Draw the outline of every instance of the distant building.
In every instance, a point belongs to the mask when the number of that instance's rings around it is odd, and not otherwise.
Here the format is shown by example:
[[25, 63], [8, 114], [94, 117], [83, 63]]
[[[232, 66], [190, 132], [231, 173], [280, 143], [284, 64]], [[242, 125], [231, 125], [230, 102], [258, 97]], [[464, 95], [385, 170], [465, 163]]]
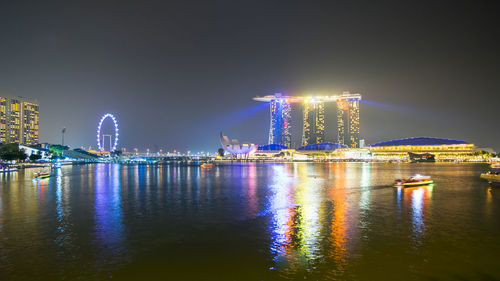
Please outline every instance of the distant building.
[[316, 101], [313, 99], [309, 100], [305, 100], [303, 112], [303, 129], [302, 144], [303, 146], [312, 144], [323, 143], [325, 140], [325, 103], [321, 101]]
[[36, 146], [31, 146], [19, 145], [19, 149], [25, 150], [24, 151], [28, 157], [31, 155], [37, 154], [41, 156], [41, 159], [45, 159], [44, 160], [48, 159], [51, 155], [50, 150], [48, 149]]
[[270, 102], [271, 120], [269, 136], [269, 140], [268, 144], [276, 144], [283, 145], [289, 147], [291, 144], [291, 134], [290, 130], [291, 126], [291, 110], [290, 103], [285, 99], [278, 98], [273, 100]]
[[271, 112], [271, 123], [269, 137], [269, 144], [279, 144], [291, 147], [290, 123], [291, 117], [291, 104], [303, 104], [303, 124], [302, 145], [306, 145], [325, 142], [325, 103], [330, 103], [337, 102], [338, 116], [338, 142], [352, 148], [358, 148], [360, 144], [359, 141], [359, 102], [361, 98], [360, 93], [352, 94], [348, 92], [344, 92], [340, 95], [322, 96], [286, 96], [279, 93], [260, 97], [252, 98], [257, 101], [270, 103]]
[[359, 112], [359, 97], [355, 97], [351, 98], [350, 97], [346, 98], [337, 100], [337, 115], [338, 137], [338, 142], [352, 148], [358, 148], [360, 147]]
[[366, 140], [362, 139], [361, 138], [359, 148], [364, 148], [365, 146], [365, 141]]
[[258, 148], [259, 147], [255, 145], [250, 143], [244, 143], [240, 144], [238, 140], [235, 139], [231, 140], [221, 132], [220, 135], [220, 140], [224, 150], [228, 152], [232, 155], [247, 156], [250, 154], [254, 153]]
[[4, 96], [0, 98], [0, 142], [9, 143], [18, 143], [22, 145], [36, 145], [39, 141], [39, 103], [34, 99], [19, 97], [14, 97]]
[[339, 149], [346, 148], [346, 146], [338, 143], [324, 142], [322, 143], [316, 143], [302, 146], [297, 149], [299, 151], [333, 151]]
[[436, 161], [477, 161], [481, 156], [476, 155], [477, 150], [475, 145], [462, 140], [426, 137], [415, 137], [381, 142], [369, 145], [369, 148], [372, 154], [376, 158], [402, 158], [406, 159], [413, 155], [415, 159], [415, 154], [422, 156], [428, 154], [435, 156]]
[[427, 137], [416, 137], [412, 138], [400, 139], [371, 144], [369, 149], [373, 152], [405, 152], [422, 153], [445, 152], [469, 152], [474, 151], [474, 145], [462, 140], [458, 140]]

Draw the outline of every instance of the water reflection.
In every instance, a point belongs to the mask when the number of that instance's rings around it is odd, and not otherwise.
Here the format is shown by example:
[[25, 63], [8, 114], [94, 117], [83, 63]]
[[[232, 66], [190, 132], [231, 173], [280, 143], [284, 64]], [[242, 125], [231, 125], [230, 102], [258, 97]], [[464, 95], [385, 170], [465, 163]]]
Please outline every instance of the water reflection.
[[[343, 162], [324, 166], [299, 164], [289, 165], [272, 165], [272, 178], [269, 188], [271, 194], [266, 212], [270, 213], [269, 231], [271, 235], [270, 249], [276, 269], [288, 276], [294, 276], [300, 272], [308, 272], [322, 266], [320, 262], [327, 256], [327, 277], [333, 279], [343, 279], [350, 263], [350, 258], [360, 237], [367, 241], [373, 228], [380, 226], [374, 220], [374, 213], [372, 199], [374, 192], [391, 194], [392, 186], [374, 188], [371, 163], [346, 166]], [[427, 219], [432, 196], [433, 186], [415, 188], [396, 189], [396, 210], [405, 209], [409, 215], [412, 243], [417, 247], [421, 245], [425, 236]]]
[[273, 179], [270, 187], [271, 195], [270, 205], [268, 208], [271, 213], [272, 220], [270, 228], [271, 236], [271, 253], [274, 258], [273, 259], [277, 262], [284, 259], [288, 259], [291, 250], [293, 218], [295, 213], [293, 207], [292, 186], [293, 178], [291, 177], [287, 166], [281, 165], [273, 165]]
[[98, 164], [96, 168], [95, 195], [95, 202], [94, 206], [95, 216], [95, 232], [100, 251], [98, 255], [99, 262], [110, 263], [114, 263], [119, 262], [122, 257], [125, 247], [124, 243], [126, 238], [122, 219], [121, 199], [120, 164], [107, 165], [103, 164]]
[[433, 185], [428, 185], [419, 187], [404, 188], [398, 187], [396, 192], [398, 193], [398, 206], [402, 203], [399, 201], [408, 202], [405, 207], [409, 208], [408, 212], [409, 212], [411, 219], [411, 231], [413, 239], [414, 245], [417, 247], [422, 245], [425, 234], [426, 228], [426, 216], [428, 216], [430, 206], [432, 197]]
[[[4, 190], [0, 189], [0, 237], [2, 237], [3, 223], [3, 191]], [[0, 181], [2, 181], [4, 180], [3, 175], [3, 173], [0, 173]]]
[[[393, 280], [404, 280], [408, 274], [436, 271], [427, 265], [445, 259], [455, 264], [474, 266], [496, 277], [489, 269], [497, 251], [494, 245], [498, 245], [498, 195], [493, 190], [477, 188], [482, 184], [469, 175], [476, 170], [470, 165], [457, 167], [469, 172], [463, 177], [456, 173], [457, 166], [405, 165], [393, 165], [370, 163], [333, 163], [323, 164], [303, 163], [281, 164], [240, 163], [217, 166], [210, 170], [188, 167], [125, 166], [110, 164], [64, 167], [55, 171], [55, 177], [41, 181], [31, 181], [32, 172], [8, 179], [0, 177], [0, 271], [17, 277], [22, 271], [43, 277], [24, 280], [95, 280], [118, 277], [115, 272], [145, 274], [151, 269], [156, 273], [176, 273], [179, 277], [189, 269], [223, 268], [237, 254], [245, 259], [244, 270], [231, 263], [231, 271], [239, 276], [245, 276], [245, 269], [256, 274], [250, 280], [294, 279], [371, 280], [389, 271]], [[432, 174], [440, 186], [397, 189], [389, 185], [393, 179], [416, 172]], [[487, 247], [477, 241], [479, 236], [489, 242]], [[457, 251], [466, 256], [467, 263], [461, 261]], [[217, 279], [213, 274], [207, 273], [207, 279]], [[457, 226], [466, 218], [467, 226]], [[221, 273], [221, 279], [229, 279]], [[446, 179], [453, 174], [453, 180]]]
[[[336, 273], [342, 271], [347, 262], [347, 252], [346, 243], [347, 229], [348, 195], [345, 186], [345, 174], [343, 165], [338, 165], [328, 168], [333, 169], [334, 177], [333, 184], [327, 182], [324, 177], [325, 173], [324, 167], [298, 164], [292, 166], [282, 165], [273, 167], [272, 182], [269, 188], [271, 192], [270, 205], [268, 209], [271, 215], [271, 222], [270, 226], [271, 240], [270, 250], [277, 269], [289, 276], [303, 271], [308, 272], [319, 266], [325, 254], [335, 261], [335, 265], [329, 267]], [[331, 220], [329, 229], [325, 229], [325, 221], [329, 216]], [[323, 247], [325, 237], [329, 241], [327, 249]], [[328, 196], [324, 191], [329, 190]]]
[[70, 194], [63, 186], [63, 177], [62, 168], [58, 167], [55, 171], [56, 191], [56, 203], [57, 223], [58, 235], [55, 241], [58, 246], [60, 246], [63, 251], [71, 247], [72, 240], [70, 227], [71, 225], [70, 217], [71, 211], [70, 202], [69, 198]]
[[365, 211], [369, 210], [370, 199], [371, 189], [371, 163], [363, 163], [362, 166], [362, 171], [360, 179], [361, 193], [361, 198], [359, 204], [361, 210]]
[[346, 181], [347, 177], [345, 171], [345, 164], [341, 163], [331, 166], [330, 168], [333, 172], [335, 181], [333, 183], [330, 189], [329, 196], [332, 201], [330, 225], [330, 230], [328, 239], [329, 243], [328, 256], [332, 261], [332, 263], [329, 267], [328, 274], [331, 278], [335, 279], [343, 273], [347, 264], [348, 251], [347, 250], [347, 229], [348, 231], [347, 217], [348, 207], [349, 207]]
[[257, 176], [256, 172], [257, 168], [255, 164], [256, 163], [251, 163], [248, 169], [247, 183], [248, 187], [249, 209], [250, 213], [254, 214], [258, 212], [258, 207], [257, 186]]
[[297, 219], [298, 223], [298, 235], [300, 244], [298, 248], [301, 254], [310, 262], [320, 258], [319, 248], [321, 227], [320, 218], [320, 205], [322, 202], [322, 178], [316, 176], [315, 166], [299, 165], [298, 173], [301, 177], [295, 189], [295, 196], [298, 206], [297, 211], [298, 215]]

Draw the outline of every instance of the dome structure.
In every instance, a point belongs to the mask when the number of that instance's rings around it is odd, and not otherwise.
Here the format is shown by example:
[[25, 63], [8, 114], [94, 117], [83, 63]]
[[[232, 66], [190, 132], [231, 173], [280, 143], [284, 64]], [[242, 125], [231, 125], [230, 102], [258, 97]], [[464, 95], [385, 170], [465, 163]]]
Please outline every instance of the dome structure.
[[326, 142], [322, 143], [319, 143], [307, 145], [301, 147], [296, 150], [308, 151], [319, 150], [317, 151], [330, 150], [334, 150], [342, 148], [347, 148], [347, 146], [339, 143]]
[[462, 140], [457, 140], [441, 138], [423, 137], [414, 137], [412, 138], [407, 138], [387, 141], [375, 143], [370, 145], [370, 147], [378, 147], [401, 146], [426, 146], [447, 145], [464, 145], [471, 144]]
[[270, 144], [266, 145], [258, 146], [258, 151], [279, 151], [284, 149], [288, 149], [289, 148], [285, 145], [277, 144]]

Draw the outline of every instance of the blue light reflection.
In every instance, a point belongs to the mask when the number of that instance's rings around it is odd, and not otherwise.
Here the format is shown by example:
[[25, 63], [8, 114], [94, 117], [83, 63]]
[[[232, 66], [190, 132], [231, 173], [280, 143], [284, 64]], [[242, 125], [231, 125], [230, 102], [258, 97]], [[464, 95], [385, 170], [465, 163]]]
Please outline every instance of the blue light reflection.
[[95, 196], [95, 227], [96, 239], [100, 245], [101, 253], [98, 255], [109, 263], [116, 262], [112, 259], [119, 257], [121, 253], [125, 251], [124, 243], [125, 239], [125, 234], [122, 219], [121, 197], [120, 164], [97, 164], [96, 169]]

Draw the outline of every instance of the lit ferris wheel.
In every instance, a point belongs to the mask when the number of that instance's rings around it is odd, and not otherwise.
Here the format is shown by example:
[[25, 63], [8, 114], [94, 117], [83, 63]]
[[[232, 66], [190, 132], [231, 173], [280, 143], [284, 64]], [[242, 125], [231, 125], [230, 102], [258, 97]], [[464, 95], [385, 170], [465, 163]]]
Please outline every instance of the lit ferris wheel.
[[[97, 134], [97, 140], [98, 148], [100, 151], [104, 151], [104, 145], [106, 140], [109, 139], [109, 142], [110, 152], [115, 151], [118, 143], [118, 139], [119, 133], [118, 124], [117, 120], [114, 115], [108, 113], [104, 115], [103, 115], [100, 120], [98, 125]], [[109, 118], [113, 121], [114, 127], [114, 136], [111, 132], [111, 134], [104, 134], [101, 130], [103, 122], [107, 119], [108, 118]]]

